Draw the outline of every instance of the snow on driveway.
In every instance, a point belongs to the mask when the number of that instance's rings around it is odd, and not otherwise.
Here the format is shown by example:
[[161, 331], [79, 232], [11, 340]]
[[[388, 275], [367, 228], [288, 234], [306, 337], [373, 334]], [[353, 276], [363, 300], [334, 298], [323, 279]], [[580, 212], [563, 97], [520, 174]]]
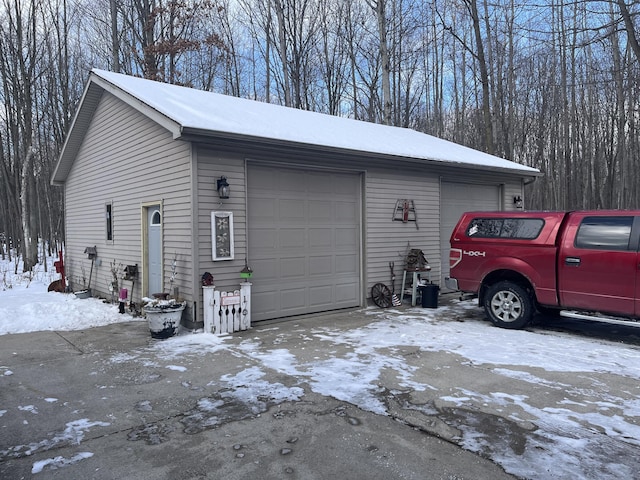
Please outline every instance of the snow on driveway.
[[[188, 352], [192, 354], [225, 348], [238, 355], [252, 358], [256, 364], [239, 373], [238, 385], [246, 385], [245, 377], [261, 379], [263, 370], [274, 370], [297, 378], [315, 392], [349, 402], [365, 410], [390, 416], [382, 391], [383, 375], [391, 371], [403, 391], [421, 392], [434, 400], [428, 405], [423, 405], [425, 415], [438, 415], [461, 433], [455, 441], [464, 448], [489, 457], [510, 473], [525, 478], [593, 478], [604, 479], [635, 478], [640, 464], [636, 455], [640, 442], [640, 386], [640, 346], [542, 329], [527, 331], [500, 330], [483, 320], [480, 310], [470, 301], [434, 309], [387, 310], [369, 309], [361, 312], [371, 320], [365, 325], [348, 329], [323, 325], [321, 320], [304, 330], [283, 325], [255, 328], [255, 333], [240, 341], [234, 336], [218, 337], [209, 334], [181, 335], [150, 346], [161, 359], [176, 359]], [[71, 330], [132, 320], [130, 316], [118, 314], [116, 307], [96, 300], [76, 300], [73, 295], [46, 292], [44, 284], [15, 285], [0, 292], [0, 335], [45, 330]], [[408, 347], [422, 354], [448, 352], [472, 368], [481, 368], [502, 379], [503, 389], [483, 389], [464, 384], [449, 384], [447, 388], [418, 376], [421, 366], [420, 359], [409, 360], [405, 353]], [[521, 426], [524, 443], [513, 444], [507, 431], [500, 439], [489, 437], [481, 415], [489, 411], [504, 412], [508, 421]], [[260, 329], [277, 329], [278, 342], [267, 345], [260, 341]], [[253, 388], [237, 389], [236, 395], [255, 399], [262, 384], [256, 381]], [[531, 386], [531, 394], [508, 390], [514, 380]], [[301, 391], [282, 386], [282, 398], [297, 398]], [[535, 393], [541, 389], [554, 397], [544, 405]], [[312, 347], [320, 353], [316, 357], [303, 350]], [[334, 355], [337, 346], [347, 347], [342, 355]], [[272, 396], [274, 384], [265, 384]], [[235, 378], [229, 377], [227, 381], [233, 386]], [[11, 373], [0, 371], [0, 377]], [[184, 368], [177, 365], [166, 368]]]

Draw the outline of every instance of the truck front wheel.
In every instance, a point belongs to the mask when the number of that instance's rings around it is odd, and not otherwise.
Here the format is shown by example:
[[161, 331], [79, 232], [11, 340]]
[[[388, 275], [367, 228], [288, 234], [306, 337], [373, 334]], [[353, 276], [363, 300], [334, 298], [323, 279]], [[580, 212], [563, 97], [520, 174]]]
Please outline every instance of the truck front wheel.
[[487, 288], [483, 302], [485, 311], [487, 315], [496, 326], [504, 328], [515, 329], [519, 329], [524, 327], [532, 320], [534, 309], [534, 305], [531, 297], [525, 289], [516, 283], [509, 281], [501, 281]]

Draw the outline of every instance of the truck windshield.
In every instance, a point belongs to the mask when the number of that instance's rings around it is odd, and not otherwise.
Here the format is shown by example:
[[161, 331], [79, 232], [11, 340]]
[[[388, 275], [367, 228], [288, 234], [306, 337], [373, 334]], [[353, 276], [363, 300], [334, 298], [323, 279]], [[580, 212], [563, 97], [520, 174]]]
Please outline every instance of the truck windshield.
[[478, 238], [499, 238], [522, 239], [535, 239], [540, 233], [544, 224], [544, 220], [537, 218], [475, 218], [469, 225], [466, 236]]

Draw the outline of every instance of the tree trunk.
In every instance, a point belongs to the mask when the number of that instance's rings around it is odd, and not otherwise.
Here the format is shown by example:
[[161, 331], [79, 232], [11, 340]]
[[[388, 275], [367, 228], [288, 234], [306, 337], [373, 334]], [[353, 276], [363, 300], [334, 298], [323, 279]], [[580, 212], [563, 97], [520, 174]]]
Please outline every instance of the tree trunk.
[[283, 0], [274, 0], [278, 25], [279, 54], [282, 66], [283, 84], [285, 106], [292, 107], [292, 102], [290, 84], [290, 78], [289, 63], [287, 51], [286, 34], [286, 29], [284, 11]]
[[114, 72], [119, 73], [120, 69], [119, 58], [118, 26], [118, 15], [116, 3], [116, 0], [110, 0], [111, 29], [111, 48], [112, 64], [112, 68]]
[[390, 60], [387, 39], [386, 0], [379, 0], [374, 4], [370, 4], [376, 14], [379, 39], [379, 48], [381, 64], [382, 97], [383, 117], [383, 123], [386, 125], [392, 125], [392, 104], [390, 80]]
[[486, 153], [494, 154], [495, 150], [493, 138], [493, 123], [490, 104], [490, 83], [488, 69], [486, 61], [479, 17], [476, 0], [465, 0], [469, 9], [472, 18], [476, 47], [475, 53], [479, 70], [482, 89], [482, 108], [484, 139], [484, 145]]
[[624, 23], [628, 41], [635, 56], [637, 62], [640, 62], [640, 45], [637, 37], [635, 28], [632, 17], [624, 0], [617, 0], [621, 15]]
[[22, 169], [21, 182], [21, 207], [22, 213], [21, 217], [24, 241], [23, 246], [23, 271], [31, 271], [33, 267], [38, 263], [38, 250], [37, 227], [34, 225], [36, 217], [36, 213], [31, 208], [35, 192], [33, 171], [34, 155], [33, 148], [30, 146], [27, 150]]

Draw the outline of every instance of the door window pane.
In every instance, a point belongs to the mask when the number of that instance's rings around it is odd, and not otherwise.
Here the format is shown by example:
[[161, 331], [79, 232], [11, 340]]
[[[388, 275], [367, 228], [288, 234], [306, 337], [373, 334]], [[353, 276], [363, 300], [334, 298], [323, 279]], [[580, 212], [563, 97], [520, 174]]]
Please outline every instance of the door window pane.
[[576, 235], [575, 246], [578, 248], [612, 250], [628, 250], [632, 224], [633, 220], [633, 216], [617, 216], [615, 217], [586, 217], [582, 222]]
[[161, 216], [159, 211], [157, 210], [155, 211], [154, 211], [152, 215], [150, 224], [153, 225], [160, 225], [161, 223]]

